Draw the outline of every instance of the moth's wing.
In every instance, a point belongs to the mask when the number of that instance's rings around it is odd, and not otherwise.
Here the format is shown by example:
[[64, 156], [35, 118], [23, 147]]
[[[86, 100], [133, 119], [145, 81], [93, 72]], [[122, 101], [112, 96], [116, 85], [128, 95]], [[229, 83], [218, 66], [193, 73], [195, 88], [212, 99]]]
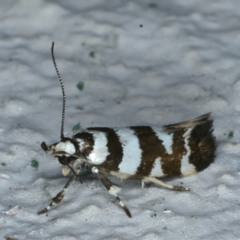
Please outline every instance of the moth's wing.
[[175, 136], [182, 131], [185, 133], [183, 134], [187, 140], [189, 146], [191, 150], [191, 153], [189, 157], [189, 162], [195, 166], [197, 171], [201, 171], [207, 167], [213, 162], [215, 157], [216, 143], [215, 138], [212, 133], [213, 131], [213, 121], [210, 117], [210, 113], [207, 113], [196, 118], [186, 121], [175, 124], [167, 125], [163, 127], [164, 131], [170, 133], [174, 133]]
[[207, 123], [208, 123], [210, 129], [212, 126], [212, 122], [213, 122], [210, 118], [210, 113], [208, 113], [203, 115], [202, 115], [193, 119], [189, 120], [174, 124], [167, 125], [163, 126], [163, 130], [167, 132], [173, 132], [179, 130], [181, 130], [187, 128], [194, 128], [194, 127], [199, 125], [203, 125]]

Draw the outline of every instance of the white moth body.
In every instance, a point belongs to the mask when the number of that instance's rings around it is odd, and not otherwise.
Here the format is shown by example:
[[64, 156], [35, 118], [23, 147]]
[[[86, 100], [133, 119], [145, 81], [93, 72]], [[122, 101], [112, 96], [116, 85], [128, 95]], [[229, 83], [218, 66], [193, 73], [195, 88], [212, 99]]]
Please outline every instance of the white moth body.
[[52, 55], [54, 63], [61, 85], [63, 93], [63, 112], [61, 134], [61, 141], [57, 143], [47, 146], [44, 141], [41, 145], [44, 151], [51, 151], [53, 156], [58, 158], [59, 162], [63, 165], [62, 172], [64, 176], [68, 175], [71, 169], [73, 175], [61, 191], [52, 200], [48, 207], [39, 212], [38, 214], [45, 213], [53, 206], [61, 202], [69, 185], [77, 176], [83, 163], [87, 168], [91, 169], [92, 173], [97, 174], [110, 195], [114, 196], [129, 217], [131, 217], [131, 213], [121, 200], [117, 194], [121, 190], [108, 179], [108, 175], [116, 176], [121, 179], [133, 179], [145, 182], [152, 182], [163, 187], [173, 190], [185, 191], [190, 189], [179, 186], [173, 186], [163, 182], [159, 178], [164, 177], [189, 176], [203, 170], [213, 162], [216, 147], [212, 126], [212, 121], [209, 113], [187, 121], [161, 127], [137, 126], [122, 128], [93, 127], [80, 131], [70, 138], [64, 137], [63, 132], [65, 109], [65, 95], [62, 81], [55, 62], [52, 45]]

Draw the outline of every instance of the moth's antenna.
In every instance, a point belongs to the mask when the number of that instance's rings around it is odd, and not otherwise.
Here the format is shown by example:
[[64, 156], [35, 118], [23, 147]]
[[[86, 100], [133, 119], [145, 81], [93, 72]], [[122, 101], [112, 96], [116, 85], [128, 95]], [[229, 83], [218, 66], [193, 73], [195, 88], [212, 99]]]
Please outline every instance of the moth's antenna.
[[64, 85], [59, 71], [55, 60], [54, 53], [54, 42], [52, 42], [51, 52], [52, 56], [53, 63], [57, 74], [58, 76], [62, 91], [63, 102], [62, 111], [62, 117], [61, 130], [61, 134], [60, 136], [62, 141], [64, 138], [64, 129], [65, 113], [66, 98], [65, 94]]

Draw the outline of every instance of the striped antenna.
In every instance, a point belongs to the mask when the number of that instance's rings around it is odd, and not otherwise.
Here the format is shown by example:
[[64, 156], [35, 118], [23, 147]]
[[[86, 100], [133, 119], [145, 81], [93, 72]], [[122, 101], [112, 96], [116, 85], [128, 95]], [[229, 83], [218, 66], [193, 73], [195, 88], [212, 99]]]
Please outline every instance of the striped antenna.
[[[52, 56], [52, 58], [56, 72], [58, 76], [62, 91], [63, 100], [62, 115], [61, 132], [61, 139], [62, 141], [65, 137], [64, 136], [64, 128], [65, 114], [66, 98], [64, 86], [63, 81], [62, 79], [56, 63], [54, 53], [54, 42], [52, 42], [51, 52]], [[74, 170], [68, 163], [64, 157], [63, 159], [64, 163], [68, 166], [73, 173], [79, 180], [82, 183], [81, 179], [80, 179]], [[43, 149], [45, 149], [45, 146], [42, 146]]]
[[55, 60], [54, 53], [54, 42], [52, 42], [51, 52], [52, 56], [53, 63], [57, 74], [58, 76], [62, 91], [63, 102], [62, 111], [62, 117], [61, 130], [61, 134], [60, 136], [62, 141], [64, 138], [64, 129], [65, 113], [66, 98], [65, 94], [64, 85], [59, 71]]

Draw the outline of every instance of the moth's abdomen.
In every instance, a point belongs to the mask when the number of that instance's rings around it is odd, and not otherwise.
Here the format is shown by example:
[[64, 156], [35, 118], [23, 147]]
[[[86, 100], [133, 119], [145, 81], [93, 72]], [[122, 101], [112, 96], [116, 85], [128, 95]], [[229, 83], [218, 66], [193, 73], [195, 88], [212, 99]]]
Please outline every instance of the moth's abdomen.
[[[214, 160], [215, 144], [215, 140], [212, 134], [212, 120], [209, 120], [209, 113], [200, 117], [181, 123], [166, 126], [162, 128], [156, 127], [141, 126], [122, 128], [88, 128], [84, 132], [76, 134], [74, 138], [81, 139], [82, 149], [87, 153], [86, 157], [89, 163], [100, 167], [111, 174], [124, 178], [140, 179], [147, 176], [153, 177], [174, 176], [186, 176], [194, 174], [206, 168]], [[85, 144], [92, 151], [85, 151], [83, 141]]]

